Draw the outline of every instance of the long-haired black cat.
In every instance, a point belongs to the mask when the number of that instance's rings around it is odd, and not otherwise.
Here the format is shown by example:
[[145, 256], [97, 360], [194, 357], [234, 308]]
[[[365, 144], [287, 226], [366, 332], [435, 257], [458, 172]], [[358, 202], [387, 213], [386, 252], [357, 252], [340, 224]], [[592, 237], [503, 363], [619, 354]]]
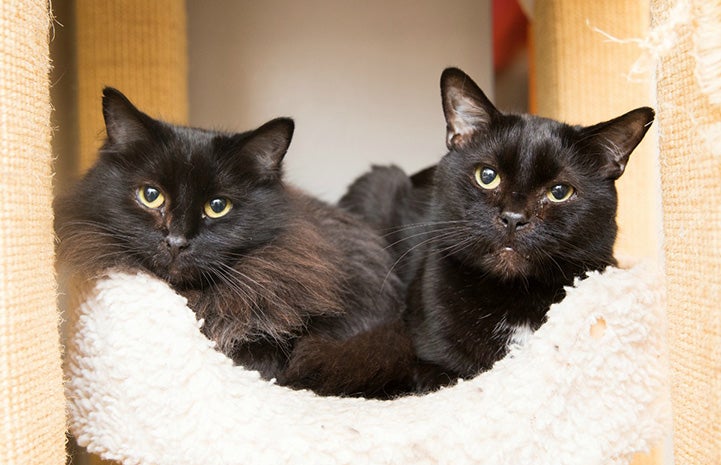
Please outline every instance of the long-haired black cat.
[[390, 270], [392, 260], [381, 239], [372, 229], [340, 209], [317, 200], [282, 182], [281, 165], [295, 128], [291, 118], [274, 119], [255, 130], [234, 134], [172, 125], [143, 114], [119, 91], [107, 87], [102, 100], [107, 136], [96, 163], [71, 192], [55, 201], [59, 261], [78, 273], [97, 275], [110, 268], [145, 270], [155, 274], [189, 299], [189, 305], [204, 322], [203, 331], [235, 362], [294, 388], [310, 388], [321, 394], [387, 396], [406, 390], [398, 367], [407, 365], [411, 345], [402, 339], [393, 355], [374, 351], [367, 331], [394, 338], [403, 302], [400, 282]]
[[564, 298], [564, 287], [591, 270], [601, 270], [616, 263], [612, 252], [617, 230], [616, 222], [617, 198], [615, 182], [623, 173], [631, 153], [640, 142], [655, 117], [652, 108], [639, 108], [611, 120], [587, 127], [567, 125], [557, 121], [524, 114], [506, 114], [497, 110], [474, 82], [460, 70], [449, 67], [441, 76], [442, 103], [447, 125], [447, 153], [437, 165], [410, 177], [395, 167], [378, 167], [355, 181], [339, 205], [362, 216], [379, 231], [386, 233], [408, 291], [406, 320], [417, 355], [427, 368], [418, 381], [422, 390], [485, 371], [506, 354], [510, 343], [521, 342], [544, 322], [548, 307]]

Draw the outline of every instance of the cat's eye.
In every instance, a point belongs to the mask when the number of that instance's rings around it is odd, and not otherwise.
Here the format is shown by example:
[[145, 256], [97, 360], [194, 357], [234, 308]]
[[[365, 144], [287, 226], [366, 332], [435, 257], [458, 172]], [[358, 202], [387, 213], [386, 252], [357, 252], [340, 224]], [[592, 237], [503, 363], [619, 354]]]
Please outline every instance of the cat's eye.
[[563, 202], [567, 200], [572, 196], [575, 191], [573, 187], [569, 185], [563, 184], [558, 184], [553, 186], [548, 190], [546, 195], [549, 200], [553, 202], [558, 203]]
[[149, 208], [154, 209], [160, 208], [165, 202], [165, 197], [160, 191], [160, 190], [152, 186], [147, 185], [140, 187], [137, 191], [137, 198], [141, 204]]
[[204, 213], [208, 218], [216, 219], [224, 216], [231, 210], [232, 206], [232, 202], [228, 199], [221, 197], [210, 199], [205, 205], [204, 208]]
[[501, 179], [497, 172], [491, 168], [478, 166], [475, 171], [475, 177], [476, 181], [482, 188], [490, 190], [491, 189], [495, 189], [500, 183]]

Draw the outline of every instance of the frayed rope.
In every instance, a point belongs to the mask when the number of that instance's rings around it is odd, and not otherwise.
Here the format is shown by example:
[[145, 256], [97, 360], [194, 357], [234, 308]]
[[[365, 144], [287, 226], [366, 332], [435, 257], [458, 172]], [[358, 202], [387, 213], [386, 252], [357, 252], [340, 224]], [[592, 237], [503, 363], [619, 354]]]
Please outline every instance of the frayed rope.
[[[648, 77], [656, 68], [661, 59], [674, 53], [683, 33], [692, 28], [692, 50], [691, 55], [694, 60], [694, 76], [700, 91], [707, 97], [710, 105], [721, 106], [721, 34], [719, 30], [721, 23], [721, 3], [701, 0], [680, 0], [673, 6], [664, 19], [653, 26], [644, 38], [636, 38], [620, 39], [592, 25], [589, 20], [585, 21], [588, 27], [612, 42], [623, 44], [634, 44], [642, 51], [628, 72], [627, 79], [633, 82], [646, 81]], [[695, 126], [707, 149], [715, 156], [721, 156], [721, 123], [702, 123]]]
[[682, 0], [677, 3], [669, 13], [667, 20], [654, 26], [648, 33], [645, 38], [631, 38], [623, 39], [615, 37], [603, 30], [592, 25], [590, 20], [586, 19], [586, 25], [595, 32], [602, 35], [611, 42], [623, 44], [635, 44], [641, 51], [640, 55], [631, 67], [627, 75], [627, 79], [634, 82], [645, 81], [650, 73], [654, 71], [660, 58], [669, 55], [678, 42], [682, 26], [689, 24], [692, 18], [690, 1]]

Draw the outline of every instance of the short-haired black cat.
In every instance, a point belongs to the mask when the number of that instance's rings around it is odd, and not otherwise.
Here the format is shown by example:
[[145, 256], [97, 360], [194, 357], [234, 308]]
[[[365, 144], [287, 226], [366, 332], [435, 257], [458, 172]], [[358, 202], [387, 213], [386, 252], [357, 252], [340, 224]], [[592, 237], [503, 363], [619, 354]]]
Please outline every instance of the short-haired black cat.
[[322, 394], [386, 397], [408, 389], [395, 382], [403, 377], [397, 366], [405, 366], [412, 352], [406, 340], [392, 356], [373, 352], [367, 330], [394, 337], [404, 300], [399, 279], [390, 271], [392, 259], [382, 240], [373, 230], [348, 213], [313, 198], [284, 183], [280, 168], [295, 128], [291, 118], [274, 119], [255, 130], [234, 134], [172, 125], [149, 117], [134, 107], [119, 91], [106, 87], [102, 100], [107, 136], [96, 163], [70, 193], [55, 201], [59, 260], [76, 273], [97, 275], [110, 268], [145, 270], [155, 274], [188, 298], [190, 307], [204, 320], [203, 332], [237, 363], [294, 388], [310, 388]]
[[362, 216], [379, 231], [385, 232], [408, 290], [406, 319], [418, 357], [427, 365], [427, 373], [417, 382], [426, 389], [486, 370], [506, 354], [510, 343], [521, 342], [543, 323], [550, 305], [564, 298], [564, 287], [591, 270], [601, 270], [616, 263], [612, 254], [617, 230], [615, 219], [617, 207], [616, 180], [623, 174], [630, 155], [651, 125], [655, 114], [651, 108], [638, 108], [612, 120], [586, 127], [568, 125], [561, 122], [525, 114], [505, 114], [496, 109], [472, 79], [456, 68], [445, 69], [441, 78], [442, 103], [447, 125], [447, 153], [437, 165], [410, 177], [397, 167], [376, 167], [354, 183], [339, 205]]

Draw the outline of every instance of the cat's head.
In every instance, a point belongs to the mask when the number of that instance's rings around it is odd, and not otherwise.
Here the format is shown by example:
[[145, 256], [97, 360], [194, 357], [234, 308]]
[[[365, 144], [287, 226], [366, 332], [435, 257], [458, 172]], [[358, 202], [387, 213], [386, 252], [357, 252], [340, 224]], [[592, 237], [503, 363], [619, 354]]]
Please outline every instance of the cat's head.
[[568, 125], [554, 120], [523, 114], [505, 114], [496, 109], [476, 84], [460, 70], [450, 67], [442, 73], [441, 84], [443, 108], [447, 124], [447, 145], [449, 152], [437, 166], [434, 196], [434, 214], [437, 221], [454, 221], [456, 234], [448, 234], [445, 251], [488, 273], [506, 279], [546, 278], [568, 280], [572, 275], [614, 264], [612, 252], [617, 230], [615, 219], [617, 207], [616, 181], [623, 173], [631, 153], [640, 142], [653, 121], [654, 113], [650, 107], [638, 108], [614, 119], [587, 127]]
[[292, 138], [295, 123], [289, 118], [275, 119], [252, 131], [237, 134], [216, 132], [173, 125], [152, 118], [138, 110], [122, 93], [107, 87], [103, 94], [103, 108], [107, 137], [96, 163], [69, 195], [60, 198], [56, 203], [56, 228], [60, 241], [59, 258], [90, 270], [119, 265], [145, 268], [179, 287], [194, 286], [220, 279], [230, 273], [228, 266], [242, 254], [269, 241], [284, 227], [286, 195], [281, 178], [281, 163]]

